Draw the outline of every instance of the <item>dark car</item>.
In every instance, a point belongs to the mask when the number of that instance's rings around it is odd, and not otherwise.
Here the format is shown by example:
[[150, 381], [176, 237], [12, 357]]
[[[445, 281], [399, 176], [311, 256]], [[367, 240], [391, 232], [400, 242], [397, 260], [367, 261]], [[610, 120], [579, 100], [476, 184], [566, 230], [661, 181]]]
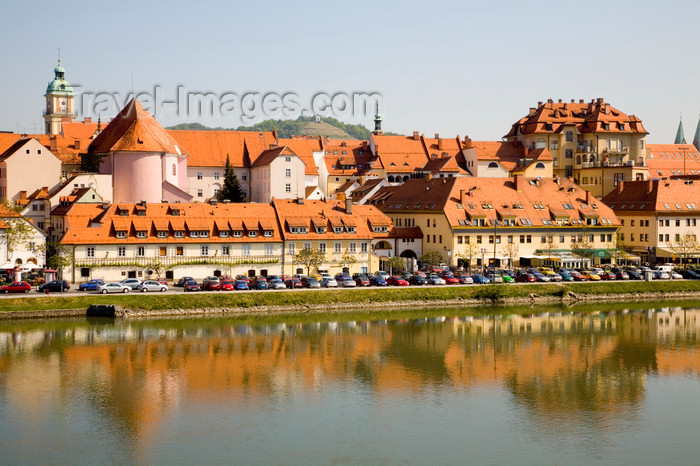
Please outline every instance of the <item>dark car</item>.
[[97, 290], [98, 287], [105, 284], [104, 280], [100, 279], [92, 279], [79, 285], [79, 291], [93, 291]]
[[63, 280], [55, 280], [43, 284], [38, 287], [38, 292], [45, 292], [47, 289], [51, 292], [59, 292], [66, 291], [70, 289], [70, 285], [67, 281]]
[[175, 283], [176, 288], [177, 287], [184, 287], [185, 283], [186, 283], [189, 281], [194, 281], [193, 277], [190, 277], [186, 276], [181, 278]]
[[321, 284], [316, 278], [312, 277], [306, 277], [306, 276], [301, 278], [302, 286], [302, 287], [309, 288], [321, 288]]
[[617, 280], [629, 280], [630, 278], [629, 274], [627, 272], [620, 270], [615, 274]]
[[190, 279], [190, 280], [184, 283], [183, 287], [185, 292], [197, 291], [201, 291], [201, 287], [200, 286], [194, 279]]
[[269, 286], [267, 278], [262, 276], [260, 276], [252, 279], [249, 283], [249, 287], [252, 289], [261, 290], [265, 290], [269, 289]]
[[425, 274], [413, 274], [408, 280], [411, 285], [423, 286], [428, 284], [428, 280]]
[[23, 281], [15, 282], [0, 287], [0, 292], [5, 293], [18, 293], [22, 292], [27, 293], [30, 291], [31, 287], [28, 283]]
[[686, 270], [683, 275], [684, 275], [684, 278], [689, 279], [700, 279], [700, 273], [694, 270]]
[[491, 279], [483, 275], [479, 274], [474, 274], [473, 276], [472, 274], [473, 282], [473, 283], [478, 284], [486, 284], [491, 283]]
[[221, 290], [221, 286], [219, 278], [215, 276], [207, 276], [203, 281], [201, 286], [203, 290], [210, 291], [217, 291]]
[[288, 278], [285, 282], [286, 287], [289, 289], [297, 288], [301, 288], [304, 286], [303, 285], [300, 279], [296, 277], [290, 277], [292, 278]]
[[631, 280], [644, 280], [644, 278], [643, 274], [635, 270], [627, 270], [626, 272]]
[[373, 286], [387, 286], [387, 282], [386, 281], [382, 276], [378, 275], [372, 275], [368, 278], [370, 279], [370, 284]]

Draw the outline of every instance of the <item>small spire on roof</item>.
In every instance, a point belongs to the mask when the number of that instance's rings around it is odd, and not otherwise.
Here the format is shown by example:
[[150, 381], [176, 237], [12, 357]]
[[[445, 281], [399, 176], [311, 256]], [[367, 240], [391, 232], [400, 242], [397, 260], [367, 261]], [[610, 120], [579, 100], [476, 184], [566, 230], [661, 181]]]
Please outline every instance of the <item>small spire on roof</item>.
[[682, 123], [682, 114], [681, 114], [678, 128], [674, 143], [675, 144], [686, 144], [686, 140], [684, 134]]

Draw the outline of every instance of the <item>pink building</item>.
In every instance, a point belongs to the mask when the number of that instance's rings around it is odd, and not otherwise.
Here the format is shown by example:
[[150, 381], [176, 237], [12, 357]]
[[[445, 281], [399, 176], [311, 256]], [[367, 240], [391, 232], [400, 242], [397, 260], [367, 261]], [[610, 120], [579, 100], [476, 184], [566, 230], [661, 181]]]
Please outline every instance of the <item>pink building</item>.
[[191, 202], [192, 198], [186, 191], [187, 183], [187, 159], [188, 155], [157, 121], [154, 117], [144, 110], [139, 102], [133, 98], [93, 141], [88, 148], [88, 154], [103, 156], [100, 165], [100, 173], [111, 174], [113, 178], [113, 202], [141, 202], [158, 203], [163, 200], [187, 202]]

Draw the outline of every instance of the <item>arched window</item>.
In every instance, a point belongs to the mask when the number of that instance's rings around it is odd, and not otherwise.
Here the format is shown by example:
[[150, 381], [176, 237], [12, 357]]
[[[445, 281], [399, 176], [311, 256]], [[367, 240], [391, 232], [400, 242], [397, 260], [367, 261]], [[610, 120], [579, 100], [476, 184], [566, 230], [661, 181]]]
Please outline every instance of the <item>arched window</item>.
[[498, 168], [498, 164], [495, 162], [491, 162], [488, 164], [488, 168]]
[[535, 166], [536, 169], [544, 169], [545, 167], [544, 163], [540, 162], [538, 162]]
[[407, 176], [406, 174], [403, 178], [403, 180], [404, 182], [408, 180], [409, 178], [408, 174]]
[[388, 181], [392, 183], [394, 182], [394, 178], [393, 175], [389, 175], [388, 180]]

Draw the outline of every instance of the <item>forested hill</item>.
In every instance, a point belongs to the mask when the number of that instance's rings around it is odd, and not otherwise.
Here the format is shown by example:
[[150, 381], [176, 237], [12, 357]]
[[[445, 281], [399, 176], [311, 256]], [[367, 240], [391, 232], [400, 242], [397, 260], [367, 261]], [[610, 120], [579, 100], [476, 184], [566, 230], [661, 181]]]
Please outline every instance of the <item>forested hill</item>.
[[216, 130], [220, 131], [227, 130], [250, 131], [268, 131], [277, 130], [278, 137], [283, 138], [288, 138], [292, 135], [322, 136], [337, 139], [352, 139], [365, 140], [369, 139], [370, 131], [364, 126], [357, 124], [347, 124], [333, 118], [328, 118], [322, 117], [317, 121], [316, 117], [305, 117], [301, 116], [295, 120], [266, 120], [251, 126], [241, 126], [237, 128], [228, 128], [218, 127], [214, 128], [208, 127], [199, 123], [185, 123], [168, 127], [168, 129], [183, 130]]

